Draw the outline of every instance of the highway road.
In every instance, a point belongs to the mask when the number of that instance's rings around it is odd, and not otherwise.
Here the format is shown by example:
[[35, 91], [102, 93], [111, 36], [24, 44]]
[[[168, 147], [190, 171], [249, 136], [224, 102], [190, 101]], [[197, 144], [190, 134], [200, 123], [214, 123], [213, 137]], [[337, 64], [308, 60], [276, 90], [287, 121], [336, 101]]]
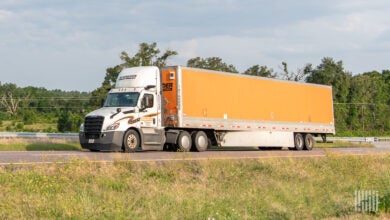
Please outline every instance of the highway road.
[[142, 162], [165, 161], [196, 160], [213, 160], [246, 159], [288, 158], [308, 158], [325, 157], [330, 154], [335, 155], [361, 155], [390, 154], [390, 143], [386, 142], [377, 145], [375, 148], [316, 148], [311, 151], [274, 150], [258, 150], [253, 148], [237, 149], [226, 148], [215, 150], [211, 150], [204, 152], [158, 152], [154, 151], [131, 153], [101, 152], [77, 151], [14, 151], [0, 152], [0, 165], [4, 166], [11, 165], [48, 164], [53, 163], [65, 163], [74, 160], [85, 160], [100, 163], [112, 163], [116, 161], [127, 161]]

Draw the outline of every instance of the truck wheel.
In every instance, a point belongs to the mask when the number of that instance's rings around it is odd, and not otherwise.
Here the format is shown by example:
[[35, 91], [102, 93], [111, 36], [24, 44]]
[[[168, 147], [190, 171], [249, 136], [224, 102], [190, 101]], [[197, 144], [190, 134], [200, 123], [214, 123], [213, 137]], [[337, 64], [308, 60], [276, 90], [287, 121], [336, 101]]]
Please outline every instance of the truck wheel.
[[302, 135], [303, 134], [297, 133], [296, 133], [294, 137], [294, 147], [295, 147], [294, 149], [299, 151], [303, 149], [304, 147], [304, 139]]
[[304, 138], [304, 142], [305, 144], [304, 149], [307, 150], [312, 150], [314, 148], [315, 142], [314, 137], [310, 134], [306, 134]]
[[193, 132], [192, 135], [193, 148], [195, 151], [202, 152], [207, 150], [208, 144], [208, 139], [206, 133], [202, 131], [196, 131], [198, 132]]
[[138, 150], [139, 150], [140, 146], [140, 141], [141, 141], [138, 133], [134, 130], [129, 130], [125, 133], [124, 140], [124, 152], [134, 152]]
[[177, 143], [178, 147], [181, 151], [186, 152], [190, 151], [192, 143], [191, 139], [191, 135], [186, 131], [181, 131], [178, 137]]

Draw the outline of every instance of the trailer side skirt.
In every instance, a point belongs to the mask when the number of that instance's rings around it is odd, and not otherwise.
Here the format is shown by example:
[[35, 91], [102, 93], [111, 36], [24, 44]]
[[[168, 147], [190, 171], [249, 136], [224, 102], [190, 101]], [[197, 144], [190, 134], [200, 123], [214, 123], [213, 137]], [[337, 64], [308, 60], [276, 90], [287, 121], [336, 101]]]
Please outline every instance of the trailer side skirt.
[[221, 146], [248, 146], [277, 147], [294, 147], [294, 139], [293, 132], [278, 132], [256, 131], [240, 131], [238, 132], [227, 132], [222, 136]]

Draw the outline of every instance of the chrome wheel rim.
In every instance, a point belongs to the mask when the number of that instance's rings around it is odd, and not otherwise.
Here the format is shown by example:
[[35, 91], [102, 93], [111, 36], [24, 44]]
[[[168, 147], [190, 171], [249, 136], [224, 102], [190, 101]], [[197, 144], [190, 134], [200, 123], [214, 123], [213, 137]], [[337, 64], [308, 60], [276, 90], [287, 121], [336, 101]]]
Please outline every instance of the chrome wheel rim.
[[127, 139], [127, 144], [129, 148], [133, 149], [137, 147], [138, 143], [137, 138], [134, 134], [130, 134]]
[[189, 137], [185, 136], [183, 136], [181, 140], [181, 146], [185, 148], [190, 148], [191, 146], [190, 145], [190, 141]]
[[198, 145], [203, 148], [207, 145], [207, 142], [205, 137], [204, 136], [200, 136], [198, 139]]

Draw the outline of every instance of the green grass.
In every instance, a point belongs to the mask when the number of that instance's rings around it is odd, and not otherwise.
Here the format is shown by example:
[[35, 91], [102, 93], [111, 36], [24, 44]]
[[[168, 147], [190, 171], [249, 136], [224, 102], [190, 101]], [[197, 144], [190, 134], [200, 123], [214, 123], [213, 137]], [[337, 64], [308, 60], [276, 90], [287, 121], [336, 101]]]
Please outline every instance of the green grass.
[[50, 122], [46, 122], [36, 123], [28, 125], [24, 124], [23, 121], [19, 121], [5, 120], [6, 121], [1, 121], [0, 126], [0, 131], [5, 131], [24, 132], [50, 132], [48, 133], [54, 132], [58, 132], [57, 125], [57, 123]]
[[16, 143], [12, 144], [0, 144], [0, 151], [45, 151], [66, 150], [81, 150], [81, 148], [80, 144], [76, 143], [35, 143], [31, 144], [23, 143]]
[[13, 166], [0, 168], [0, 219], [161, 219], [278, 219], [353, 218], [357, 219], [371, 217], [390, 218], [389, 204], [381, 206], [379, 213], [363, 214], [354, 212], [354, 190], [378, 190], [382, 201], [386, 201], [390, 194], [390, 155], [373, 155], [364, 157], [329, 155], [323, 158], [304, 158], [248, 160], [221, 160], [161, 162], [150, 163], [128, 162], [116, 162], [112, 164], [103, 164], [77, 160], [67, 164], [55, 164], [26, 167], [17, 167]]
[[71, 150], [69, 151], [77, 150], [81, 150], [81, 147], [77, 140], [71, 139], [61, 138], [63, 139], [40, 138], [29, 139], [29, 138], [5, 138], [0, 140], [0, 151], [40, 151]]
[[317, 142], [315, 145], [315, 147], [322, 148], [329, 148], [346, 147], [353, 147], [353, 148], [357, 147], [357, 148], [361, 147], [365, 148], [367, 147], [372, 148], [370, 147], [375, 147], [372, 143], [364, 142], [354, 142], [340, 141], [337, 141], [333, 142], [329, 142], [325, 143], [321, 142]]

